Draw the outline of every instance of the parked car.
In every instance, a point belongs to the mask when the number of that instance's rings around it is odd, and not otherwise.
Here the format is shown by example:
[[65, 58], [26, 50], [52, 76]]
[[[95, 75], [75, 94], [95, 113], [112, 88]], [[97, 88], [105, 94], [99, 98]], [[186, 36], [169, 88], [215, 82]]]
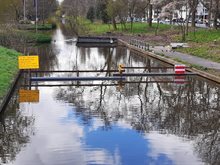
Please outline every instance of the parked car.
[[197, 19], [196, 18], [195, 23], [199, 24], [203, 24], [204, 23], [202, 19]]
[[158, 19], [160, 24], [165, 24], [163, 23], [165, 22], [157, 18], [153, 18], [155, 19], [152, 19], [152, 23], [158, 23]]
[[146, 18], [142, 18], [142, 22], [146, 22], [148, 20]]
[[185, 23], [184, 19], [182, 18], [175, 18], [171, 21], [174, 23]]
[[[214, 27], [214, 22], [211, 22], [210, 27]], [[220, 28], [220, 22], [217, 22], [217, 27]]]

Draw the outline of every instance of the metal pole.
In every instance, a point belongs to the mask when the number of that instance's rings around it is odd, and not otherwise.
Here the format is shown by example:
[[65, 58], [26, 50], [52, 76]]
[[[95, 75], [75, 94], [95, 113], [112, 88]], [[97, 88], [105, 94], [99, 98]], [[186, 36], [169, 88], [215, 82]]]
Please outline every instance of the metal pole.
[[[118, 83], [106, 84], [91, 84], [93, 83], [87, 84], [79, 84], [81, 85], [73, 84], [32, 84], [32, 87], [53, 87], [68, 86], [78, 86], [76, 87], [83, 86], [87, 87], [100, 86], [115, 86], [120, 85], [121, 82], [121, 85], [132, 84], [138, 84], [142, 83], [146, 84], [153, 83], [165, 83], [163, 84], [170, 83], [177, 83], [174, 81], [119, 81]], [[27, 85], [23, 85], [20, 87], [28, 87]], [[188, 81], [184, 81], [185, 84], [190, 82]]]
[[38, 17], [37, 19], [38, 15], [38, 0], [35, 0], [35, 7], [36, 9], [35, 10], [36, 14], [35, 12], [36, 16], [36, 20], [34, 21], [36, 21], [35, 26], [36, 24], [36, 34], [37, 32], [37, 25]]
[[147, 76], [145, 77], [150, 76], [187, 76], [198, 75], [195, 73], [188, 73], [182, 74], [168, 73], [125, 73], [121, 74], [115, 73], [117, 74], [113, 74], [113, 76], [117, 76], [130, 77], [142, 77]]
[[108, 81], [112, 80], [119, 81], [127, 79], [124, 77], [31, 77], [31, 79], [29, 80], [34, 81], [97, 81], [95, 80], [100, 81], [98, 80], [102, 81], [106, 81], [104, 80]]
[[24, 22], [26, 19], [26, 0], [23, 0], [23, 10], [24, 18]]
[[[36, 73], [84, 73], [82, 72], [89, 73], [98, 73], [113, 72], [118, 72], [118, 70], [104, 70], [100, 69], [102, 70], [34, 70], [31, 72]], [[24, 72], [26, 73], [25, 70]]]

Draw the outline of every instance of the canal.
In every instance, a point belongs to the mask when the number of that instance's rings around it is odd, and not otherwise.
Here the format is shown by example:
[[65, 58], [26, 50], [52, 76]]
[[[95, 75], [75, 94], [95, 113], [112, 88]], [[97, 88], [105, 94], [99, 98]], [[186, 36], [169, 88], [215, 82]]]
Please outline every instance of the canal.
[[[220, 86], [197, 76], [182, 77], [187, 83], [174, 83], [178, 77], [143, 77], [129, 78], [129, 81], [136, 83], [122, 84], [114, 81], [76, 82], [49, 82], [33, 83], [31, 88], [32, 92], [28, 96], [24, 94], [29, 88], [25, 79], [28, 75], [24, 73], [7, 108], [0, 117], [0, 164], [7, 165], [83, 165], [87, 164], [112, 165], [140, 165], [144, 164], [161, 165], [184, 165], [219, 164], [220, 158], [219, 132], [220, 128]], [[119, 64], [138, 67], [147, 66], [155, 67], [168, 65], [154, 59], [142, 56], [138, 52], [132, 51], [122, 46], [114, 48], [90, 48], [76, 47], [75, 43], [64, 41], [71, 38], [63, 34], [62, 29], [57, 29], [53, 35], [53, 44], [25, 49], [30, 54], [40, 54], [40, 70], [84, 70], [89, 69], [96, 70], [105, 69], [103, 70], [117, 69]], [[76, 76], [76, 73], [39, 73], [38, 76], [57, 77], [65, 77]], [[104, 73], [80, 73], [80, 76], [110, 76], [110, 72]], [[171, 69], [158, 69], [151, 72], [171, 72]], [[130, 69], [129, 72], [148, 72], [143, 69]], [[137, 83], [141, 81], [148, 81], [148, 83]]]

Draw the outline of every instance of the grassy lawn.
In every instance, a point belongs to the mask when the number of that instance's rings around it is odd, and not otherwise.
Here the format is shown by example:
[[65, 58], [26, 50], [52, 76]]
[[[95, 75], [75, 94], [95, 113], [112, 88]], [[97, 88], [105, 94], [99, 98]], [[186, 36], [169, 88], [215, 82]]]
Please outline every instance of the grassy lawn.
[[186, 53], [200, 57], [211, 60], [216, 62], [220, 62], [220, 30], [198, 29], [195, 33], [191, 31], [187, 37], [187, 41], [190, 46], [189, 48], [181, 48], [177, 50], [184, 53]]
[[39, 33], [31, 32], [21, 31], [16, 32], [22, 37], [23, 37], [28, 41], [26, 42], [35, 43], [33, 42], [40, 43], [50, 43], [52, 39], [51, 36], [47, 35], [49, 34]]
[[27, 32], [28, 31], [18, 30], [13, 30], [15, 31], [10, 31], [8, 34], [6, 31], [2, 31], [2, 33], [0, 30], [0, 41], [7, 42], [11, 42], [11, 41], [15, 42], [19, 42], [34, 43], [50, 43], [52, 39], [50, 35], [43, 33]]
[[[56, 26], [55, 24], [38, 24], [37, 27], [38, 30], [51, 30], [57, 27]], [[36, 25], [32, 24], [20, 24], [18, 27], [19, 29], [24, 30], [35, 30], [36, 29]]]
[[[99, 22], [91, 23], [90, 21], [86, 20], [80, 20], [80, 24], [86, 29], [86, 33], [88, 34], [92, 34], [99, 35], [104, 34], [107, 32], [121, 33], [128, 34], [146, 34], [144, 33], [150, 34], [154, 34], [157, 24], [153, 24], [153, 27], [150, 28], [147, 23], [138, 22], [134, 22], [133, 24], [133, 28], [134, 29], [130, 30], [131, 25], [132, 24], [128, 23], [125, 24], [126, 28], [126, 30], [121, 24], [117, 24], [117, 30], [114, 30], [112, 24], [103, 24]], [[162, 32], [170, 29], [171, 27], [170, 25], [164, 24], [159, 24], [159, 32]]]
[[0, 46], [0, 80], [0, 101], [6, 93], [10, 85], [11, 84], [14, 77], [18, 70], [17, 65], [17, 57], [19, 53], [13, 50], [10, 50]]

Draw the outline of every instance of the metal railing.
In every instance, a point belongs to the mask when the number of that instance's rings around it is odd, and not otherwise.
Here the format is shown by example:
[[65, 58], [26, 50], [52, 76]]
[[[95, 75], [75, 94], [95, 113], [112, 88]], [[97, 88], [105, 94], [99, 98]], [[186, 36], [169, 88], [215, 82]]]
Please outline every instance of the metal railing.
[[146, 51], [150, 51], [150, 44], [145, 42], [146, 41], [143, 41], [135, 39], [130, 39], [129, 44], [141, 49]]

